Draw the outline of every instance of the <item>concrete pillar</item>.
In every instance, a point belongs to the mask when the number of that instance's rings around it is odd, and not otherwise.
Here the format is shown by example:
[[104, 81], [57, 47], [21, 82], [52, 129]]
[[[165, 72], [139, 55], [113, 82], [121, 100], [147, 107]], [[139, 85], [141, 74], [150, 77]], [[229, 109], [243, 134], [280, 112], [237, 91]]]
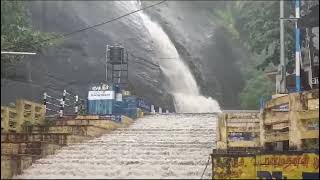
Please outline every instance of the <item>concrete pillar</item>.
[[155, 114], [155, 112], [154, 105], [151, 105], [151, 113], [154, 114]]
[[300, 100], [301, 93], [293, 93], [291, 94], [289, 94], [289, 102], [290, 106], [289, 113], [289, 147], [290, 149], [301, 150], [302, 146], [301, 135], [301, 126], [297, 115], [297, 111], [301, 111], [302, 109], [302, 104]]
[[265, 122], [264, 116], [265, 118], [264, 113], [265, 113], [264, 110], [262, 110], [259, 115], [260, 123], [259, 121], [260, 131], [260, 137], [259, 135], [260, 141], [260, 146], [263, 148], [265, 148], [265, 135], [264, 120]]

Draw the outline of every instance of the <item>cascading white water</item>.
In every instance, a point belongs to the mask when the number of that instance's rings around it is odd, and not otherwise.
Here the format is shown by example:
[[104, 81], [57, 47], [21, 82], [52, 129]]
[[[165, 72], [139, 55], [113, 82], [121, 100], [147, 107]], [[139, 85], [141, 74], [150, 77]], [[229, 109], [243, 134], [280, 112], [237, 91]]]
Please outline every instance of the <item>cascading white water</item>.
[[[178, 53], [174, 45], [168, 36], [164, 31], [161, 26], [151, 20], [150, 17], [143, 12], [138, 12], [141, 18], [144, 25], [148, 31], [153, 41], [156, 48], [157, 57], [159, 58], [160, 67], [163, 72], [167, 78], [169, 82], [169, 92], [173, 95], [175, 104], [175, 108], [177, 112], [184, 113], [193, 113], [216, 112], [220, 112], [220, 107], [216, 100], [215, 100], [210, 97], [208, 98], [201, 95], [197, 84], [190, 70], [184, 63]], [[136, 9], [141, 7], [141, 3], [138, 1], [126, 1], [126, 4]]]
[[13, 177], [13, 179], [196, 179], [200, 178], [206, 165], [209, 165], [204, 173], [203, 179], [211, 179], [211, 163], [207, 164], [207, 159], [215, 145], [215, 138], [216, 116], [209, 114], [172, 114], [170, 115], [162, 115], [146, 116], [140, 119], [127, 128], [121, 128], [93, 139], [86, 142], [73, 144], [65, 147], [57, 151], [55, 155], [48, 156], [33, 163], [31, 167], [23, 170], [23, 174]]

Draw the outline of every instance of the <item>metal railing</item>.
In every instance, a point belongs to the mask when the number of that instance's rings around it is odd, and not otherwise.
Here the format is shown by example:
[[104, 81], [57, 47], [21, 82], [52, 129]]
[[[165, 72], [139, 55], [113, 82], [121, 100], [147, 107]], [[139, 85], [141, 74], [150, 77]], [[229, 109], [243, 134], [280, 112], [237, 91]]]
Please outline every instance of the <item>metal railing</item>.
[[[49, 93], [44, 92], [43, 97], [43, 104], [44, 104], [47, 111], [50, 111], [56, 113], [54, 114], [46, 114], [46, 117], [54, 117], [58, 115], [60, 116], [58, 117], [62, 117], [65, 115], [66, 115], [65, 111], [67, 107], [70, 111], [70, 108], [72, 108], [74, 114], [78, 114], [79, 110], [79, 106], [83, 105], [81, 102], [85, 101], [76, 94], [74, 94], [71, 92], [63, 89], [62, 98], [55, 97], [50, 95], [47, 94]], [[52, 107], [47, 107], [50, 106]]]

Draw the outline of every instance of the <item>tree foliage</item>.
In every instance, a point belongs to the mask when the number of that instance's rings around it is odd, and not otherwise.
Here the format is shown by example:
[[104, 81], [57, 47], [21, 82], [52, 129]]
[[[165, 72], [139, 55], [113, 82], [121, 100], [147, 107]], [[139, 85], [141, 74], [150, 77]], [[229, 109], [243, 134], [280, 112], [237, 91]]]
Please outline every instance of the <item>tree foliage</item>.
[[245, 86], [243, 90], [239, 95], [240, 101], [242, 107], [248, 109], [258, 109], [259, 107], [259, 99], [262, 98], [266, 100], [270, 99], [271, 93], [272, 95], [274, 85], [273, 84], [270, 80], [268, 80], [262, 71], [256, 71], [252, 74], [254, 74], [254, 76], [246, 80]]
[[[242, 72], [245, 79], [246, 79], [245, 86], [239, 96], [240, 102], [242, 107], [251, 109], [259, 107], [259, 99], [262, 97], [267, 100], [271, 95], [275, 86], [271, 81], [267, 79], [263, 71], [269, 66], [277, 66], [280, 62], [280, 23], [279, 19], [280, 11], [280, 1], [228, 1], [214, 8], [213, 11], [213, 17], [215, 22], [219, 25], [224, 27], [230, 34], [234, 42], [240, 43], [248, 50], [249, 59], [245, 62], [240, 63]], [[294, 63], [294, 36], [293, 25], [286, 22], [285, 27], [285, 52], [287, 60], [287, 69], [292, 68]], [[293, 4], [289, 1], [285, 1], [285, 17], [289, 17], [291, 9]]]
[[[56, 34], [37, 31], [32, 28], [31, 20], [30, 20], [28, 11], [26, 9], [23, 1], [1, 1], [1, 50], [4, 51], [32, 51], [30, 52], [39, 51], [45, 47], [53, 46], [53, 45], [57, 44], [57, 41], [44, 41], [50, 38], [58, 36]], [[22, 58], [22, 56], [10, 55], [1, 55], [1, 63], [12, 63]]]
[[[239, 41], [253, 53], [260, 54], [264, 51], [266, 52], [266, 56], [257, 66], [257, 68], [264, 70], [269, 64], [278, 65], [280, 57], [280, 23], [279, 18], [280, 12], [279, 1], [227, 1], [222, 7], [214, 8], [213, 13], [216, 21], [221, 25], [225, 26], [233, 37], [234, 39]], [[292, 65], [294, 57], [294, 50], [293, 39], [294, 41], [293, 25], [287, 24], [285, 33], [286, 55], [288, 59], [288, 66]], [[286, 9], [289, 9], [284, 16], [289, 17], [291, 6], [292, 8], [292, 3], [286, 1]]]

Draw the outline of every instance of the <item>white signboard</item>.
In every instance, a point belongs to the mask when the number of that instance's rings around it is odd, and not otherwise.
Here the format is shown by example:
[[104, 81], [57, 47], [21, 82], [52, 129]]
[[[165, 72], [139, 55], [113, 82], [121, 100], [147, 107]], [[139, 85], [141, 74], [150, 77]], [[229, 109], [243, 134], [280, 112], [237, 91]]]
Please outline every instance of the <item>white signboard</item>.
[[312, 84], [319, 84], [319, 80], [318, 77], [314, 77], [313, 79], [312, 77]]
[[109, 85], [105, 84], [100, 85], [91, 87], [91, 90], [94, 91], [100, 91], [103, 90], [101, 91], [109, 90]]
[[114, 91], [89, 91], [88, 94], [88, 100], [103, 100], [114, 99]]
[[116, 96], [116, 101], [122, 101], [122, 94], [121, 93], [117, 93]]

